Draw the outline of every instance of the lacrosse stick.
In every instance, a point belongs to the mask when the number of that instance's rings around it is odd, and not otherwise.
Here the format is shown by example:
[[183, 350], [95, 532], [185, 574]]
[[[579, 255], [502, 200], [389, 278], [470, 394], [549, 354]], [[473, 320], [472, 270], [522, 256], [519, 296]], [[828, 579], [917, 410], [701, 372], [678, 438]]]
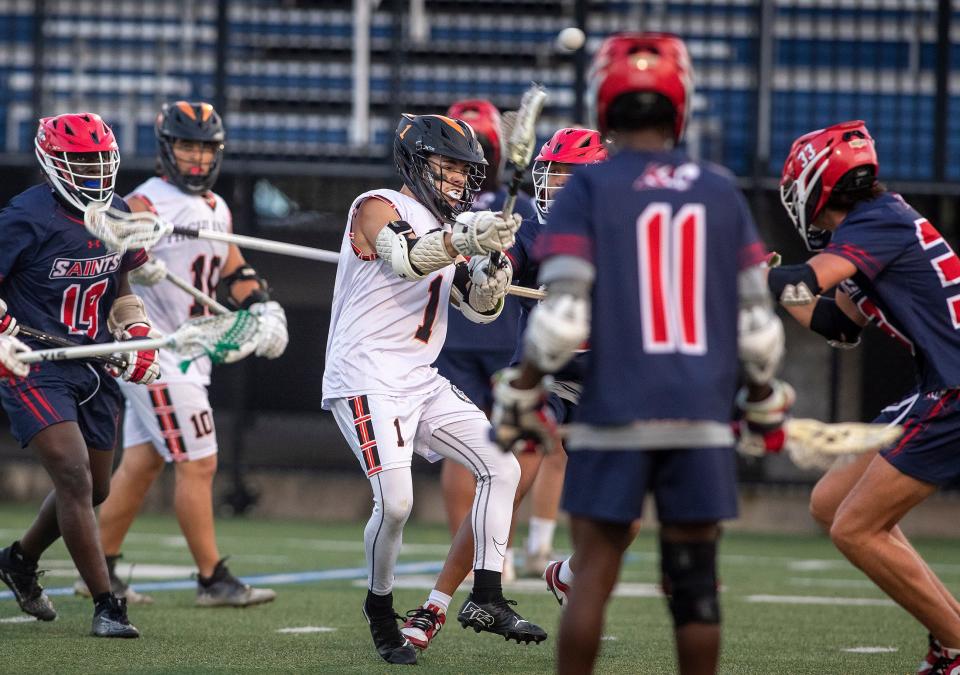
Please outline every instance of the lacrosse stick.
[[509, 285], [506, 292], [508, 294], [531, 299], [542, 300], [546, 297], [546, 293], [544, 290], [528, 288], [523, 286]]
[[109, 249], [120, 253], [135, 249], [150, 249], [164, 236], [175, 234], [190, 238], [226, 242], [245, 248], [327, 262], [338, 262], [340, 253], [295, 244], [210, 230], [177, 226], [163, 220], [149, 211], [129, 213], [91, 203], [84, 212], [84, 225], [91, 234], [105, 243]]
[[[150, 278], [157, 278], [155, 272], [162, 267], [162, 270], [164, 278], [183, 291], [192, 297], [198, 302], [209, 309], [215, 314], [224, 314], [229, 313], [230, 309], [223, 305], [168, 269], [162, 262], [158, 262], [152, 257], [138, 269], [137, 272], [146, 272], [146, 276]], [[152, 284], [157, 282], [147, 282]]]
[[[74, 347], [79, 345], [68, 340], [57, 336], [51, 335], [39, 330], [19, 324], [19, 335], [26, 336], [52, 347]], [[113, 366], [121, 370], [125, 370], [128, 365], [126, 358], [119, 356], [108, 355], [93, 357], [89, 359], [106, 365]]]
[[257, 318], [244, 310], [211, 317], [203, 317], [187, 320], [174, 332], [164, 337], [68, 347], [35, 351], [23, 354], [19, 359], [27, 363], [87, 358], [129, 352], [154, 349], [168, 349], [184, 357], [179, 367], [185, 372], [193, 360], [206, 356], [215, 364], [224, 363], [231, 352], [241, 350], [257, 339], [259, 326]]
[[788, 419], [785, 425], [786, 439], [785, 448], [792, 462], [802, 469], [818, 468], [827, 471], [840, 456], [875, 451], [892, 444], [903, 434], [903, 428], [898, 425], [887, 425], [863, 423], [826, 423], [813, 419]]
[[[547, 99], [547, 92], [541, 85], [533, 83], [523, 96], [515, 116], [510, 116], [510, 127], [506, 150], [506, 174], [507, 196], [501, 211], [503, 219], [511, 218], [516, 202], [517, 196], [525, 174], [533, 156], [536, 140], [536, 123]], [[495, 252], [490, 254], [490, 267], [487, 273], [492, 275], [500, 261], [501, 253]]]

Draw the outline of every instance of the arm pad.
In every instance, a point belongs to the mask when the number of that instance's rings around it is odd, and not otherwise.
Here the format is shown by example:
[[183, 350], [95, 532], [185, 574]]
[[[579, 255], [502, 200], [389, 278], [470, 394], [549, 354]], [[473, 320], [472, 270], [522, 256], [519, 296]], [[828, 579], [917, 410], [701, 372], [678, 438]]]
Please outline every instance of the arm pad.
[[831, 346], [839, 348], [852, 348], [859, 344], [862, 327], [849, 317], [837, 304], [833, 298], [820, 297], [814, 307], [809, 325], [810, 329], [826, 338]]
[[[256, 303], [264, 303], [270, 300], [269, 287], [265, 279], [259, 275], [253, 267], [248, 264], [244, 264], [237, 268], [233, 273], [222, 278], [219, 282], [227, 285], [229, 304], [245, 309]], [[256, 281], [260, 287], [254, 290], [245, 298], [239, 302], [234, 299], [231, 291], [234, 284], [241, 281]]]
[[431, 231], [419, 238], [415, 234], [413, 228], [403, 220], [388, 223], [378, 233], [375, 244], [378, 256], [390, 264], [394, 272], [402, 278], [413, 281], [421, 279], [429, 274], [454, 262], [454, 258], [447, 252], [444, 241], [444, 231], [439, 229]]
[[806, 305], [812, 303], [822, 290], [819, 284], [814, 269], [807, 264], [782, 266], [770, 269], [767, 278], [769, 289], [778, 302], [786, 306]]
[[146, 313], [143, 301], [137, 295], [129, 294], [117, 297], [111, 307], [107, 322], [109, 332], [117, 338], [132, 325], [137, 323], [144, 324], [148, 327], [152, 325]]

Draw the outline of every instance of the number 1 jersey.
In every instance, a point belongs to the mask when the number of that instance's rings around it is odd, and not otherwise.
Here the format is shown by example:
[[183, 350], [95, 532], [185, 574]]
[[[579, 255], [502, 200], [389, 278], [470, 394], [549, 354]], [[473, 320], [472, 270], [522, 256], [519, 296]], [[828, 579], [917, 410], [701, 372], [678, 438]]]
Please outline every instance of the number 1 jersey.
[[[201, 195], [189, 195], [161, 177], [152, 177], [136, 188], [129, 197], [141, 199], [152, 211], [163, 219], [178, 226], [198, 230], [232, 232], [232, 213], [223, 198], [212, 192]], [[161, 239], [151, 250], [151, 256], [163, 261], [169, 271], [208, 295], [215, 295], [221, 267], [226, 261], [229, 245], [223, 242], [200, 240], [173, 234]], [[133, 292], [142, 298], [154, 328], [164, 335], [174, 332], [188, 319], [211, 314], [210, 310], [197, 302], [194, 298], [167, 280], [152, 286], [132, 285]], [[210, 384], [211, 363], [206, 357], [192, 361], [184, 374], [180, 369], [181, 357], [171, 350], [160, 350], [159, 358], [163, 382], [194, 382], [205, 386]]]
[[[109, 251], [104, 244], [85, 229], [82, 216], [59, 203], [49, 186], [41, 183], [16, 196], [0, 214], [0, 297], [8, 304], [8, 312], [23, 325], [82, 344], [112, 341], [105, 322], [118, 290], [117, 274], [138, 267], [147, 259], [142, 250], [121, 254]], [[112, 207], [128, 211], [122, 199], [114, 195]], [[26, 336], [20, 337], [33, 347], [44, 347]]]
[[352, 221], [361, 204], [368, 199], [379, 199], [393, 206], [400, 218], [411, 226], [418, 237], [442, 227], [429, 210], [413, 198], [393, 190], [381, 189], [363, 193], [353, 203], [341, 246], [334, 290], [323, 381], [323, 407], [329, 410], [332, 399], [365, 394], [401, 396], [424, 394], [433, 391], [440, 383], [438, 372], [431, 364], [436, 360], [446, 336], [451, 287], [455, 269], [451, 264], [415, 282], [402, 279], [393, 270], [390, 264], [373, 255], [365, 255], [353, 244]]

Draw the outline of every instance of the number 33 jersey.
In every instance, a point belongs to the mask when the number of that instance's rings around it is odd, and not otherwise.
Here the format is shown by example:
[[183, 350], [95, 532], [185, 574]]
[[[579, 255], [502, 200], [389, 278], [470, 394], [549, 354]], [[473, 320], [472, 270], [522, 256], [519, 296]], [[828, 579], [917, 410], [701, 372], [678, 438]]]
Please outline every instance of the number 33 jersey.
[[[86, 231], [81, 214], [69, 210], [57, 201], [48, 185], [42, 184], [33, 187], [16, 196], [0, 214], [0, 297], [8, 304], [8, 312], [22, 324], [82, 344], [111, 341], [105, 322], [118, 290], [118, 273], [136, 268], [147, 259], [143, 250], [121, 254], [109, 251], [103, 243]], [[116, 209], [128, 210], [122, 199], [114, 195], [112, 205]], [[22, 335], [23, 340], [35, 347], [43, 346]]]
[[400, 278], [389, 264], [376, 256], [363, 254], [352, 242], [352, 222], [361, 204], [368, 199], [379, 199], [391, 205], [419, 237], [440, 227], [436, 218], [416, 200], [394, 190], [382, 189], [362, 193], [353, 203], [341, 246], [333, 297], [323, 382], [323, 407], [329, 410], [331, 400], [361, 394], [381, 394], [397, 396], [424, 394], [436, 389], [440, 381], [436, 369], [430, 366], [437, 358], [446, 336], [450, 293], [455, 267], [450, 265], [415, 282]]
[[[187, 194], [162, 178], [154, 177], [137, 187], [129, 197], [140, 199], [156, 214], [166, 221], [181, 227], [228, 232], [232, 232], [232, 219], [230, 209], [219, 195], [209, 192], [201, 196]], [[227, 258], [229, 247], [227, 243], [193, 239], [174, 234], [163, 238], [151, 250], [152, 257], [162, 260], [168, 270], [208, 295], [214, 295], [220, 276], [220, 270]], [[133, 291], [142, 298], [154, 327], [164, 335], [174, 332], [188, 319], [210, 314], [210, 310], [201, 305], [191, 296], [167, 281], [151, 286], [132, 285]], [[192, 382], [209, 386], [211, 366], [210, 361], [204, 358], [193, 361], [185, 374], [178, 368], [182, 359], [170, 350], [161, 350], [159, 357], [163, 382]]]

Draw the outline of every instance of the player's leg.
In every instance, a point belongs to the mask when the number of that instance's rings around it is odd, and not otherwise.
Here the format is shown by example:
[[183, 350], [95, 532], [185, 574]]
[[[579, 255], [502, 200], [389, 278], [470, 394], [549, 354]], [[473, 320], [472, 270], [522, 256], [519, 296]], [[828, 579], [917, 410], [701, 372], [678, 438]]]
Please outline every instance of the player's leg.
[[557, 652], [557, 672], [562, 675], [591, 673], [599, 650], [606, 604], [618, 578], [623, 554], [632, 541], [628, 523], [597, 521], [572, 515], [570, 522], [572, 543], [583, 566], [578, 574], [576, 586], [570, 590], [567, 609], [562, 616]]
[[105, 555], [109, 558], [120, 555], [124, 539], [142, 505], [148, 491], [162, 471], [165, 464], [163, 459], [155, 450], [152, 443], [139, 443], [125, 448], [118, 466], [111, 479], [110, 494], [100, 507], [99, 522], [101, 540]]
[[524, 573], [528, 576], [538, 577], [542, 575], [553, 554], [553, 543], [567, 459], [565, 452], [559, 447], [556, 451], [543, 458], [531, 489], [531, 513], [528, 536], [525, 547]]
[[474, 494], [476, 489], [476, 481], [471, 471], [457, 462], [446, 458], [442, 461], [441, 474], [441, 486], [448, 527], [452, 537], [455, 537], [461, 525], [472, 508]]
[[416, 428], [421, 401], [391, 397], [363, 395], [332, 401], [331, 410], [341, 432], [360, 463], [371, 485], [374, 507], [364, 530], [364, 544], [368, 575], [368, 589], [363, 608], [377, 652], [387, 662], [397, 664], [415, 664], [417, 659], [416, 649], [400, 632], [393, 605], [392, 590], [396, 563], [402, 542], [402, 531], [412, 509], [413, 497], [411, 466], [413, 447], [412, 431], [406, 439], [400, 430]]
[[936, 485], [919, 480], [901, 472], [883, 457], [876, 457], [838, 510], [830, 534], [837, 548], [893, 599], [916, 618], [945, 648], [960, 649], [960, 619], [935, 584], [931, 583], [928, 568], [919, 556], [891, 533], [892, 526], [900, 521], [905, 514], [936, 491]]

